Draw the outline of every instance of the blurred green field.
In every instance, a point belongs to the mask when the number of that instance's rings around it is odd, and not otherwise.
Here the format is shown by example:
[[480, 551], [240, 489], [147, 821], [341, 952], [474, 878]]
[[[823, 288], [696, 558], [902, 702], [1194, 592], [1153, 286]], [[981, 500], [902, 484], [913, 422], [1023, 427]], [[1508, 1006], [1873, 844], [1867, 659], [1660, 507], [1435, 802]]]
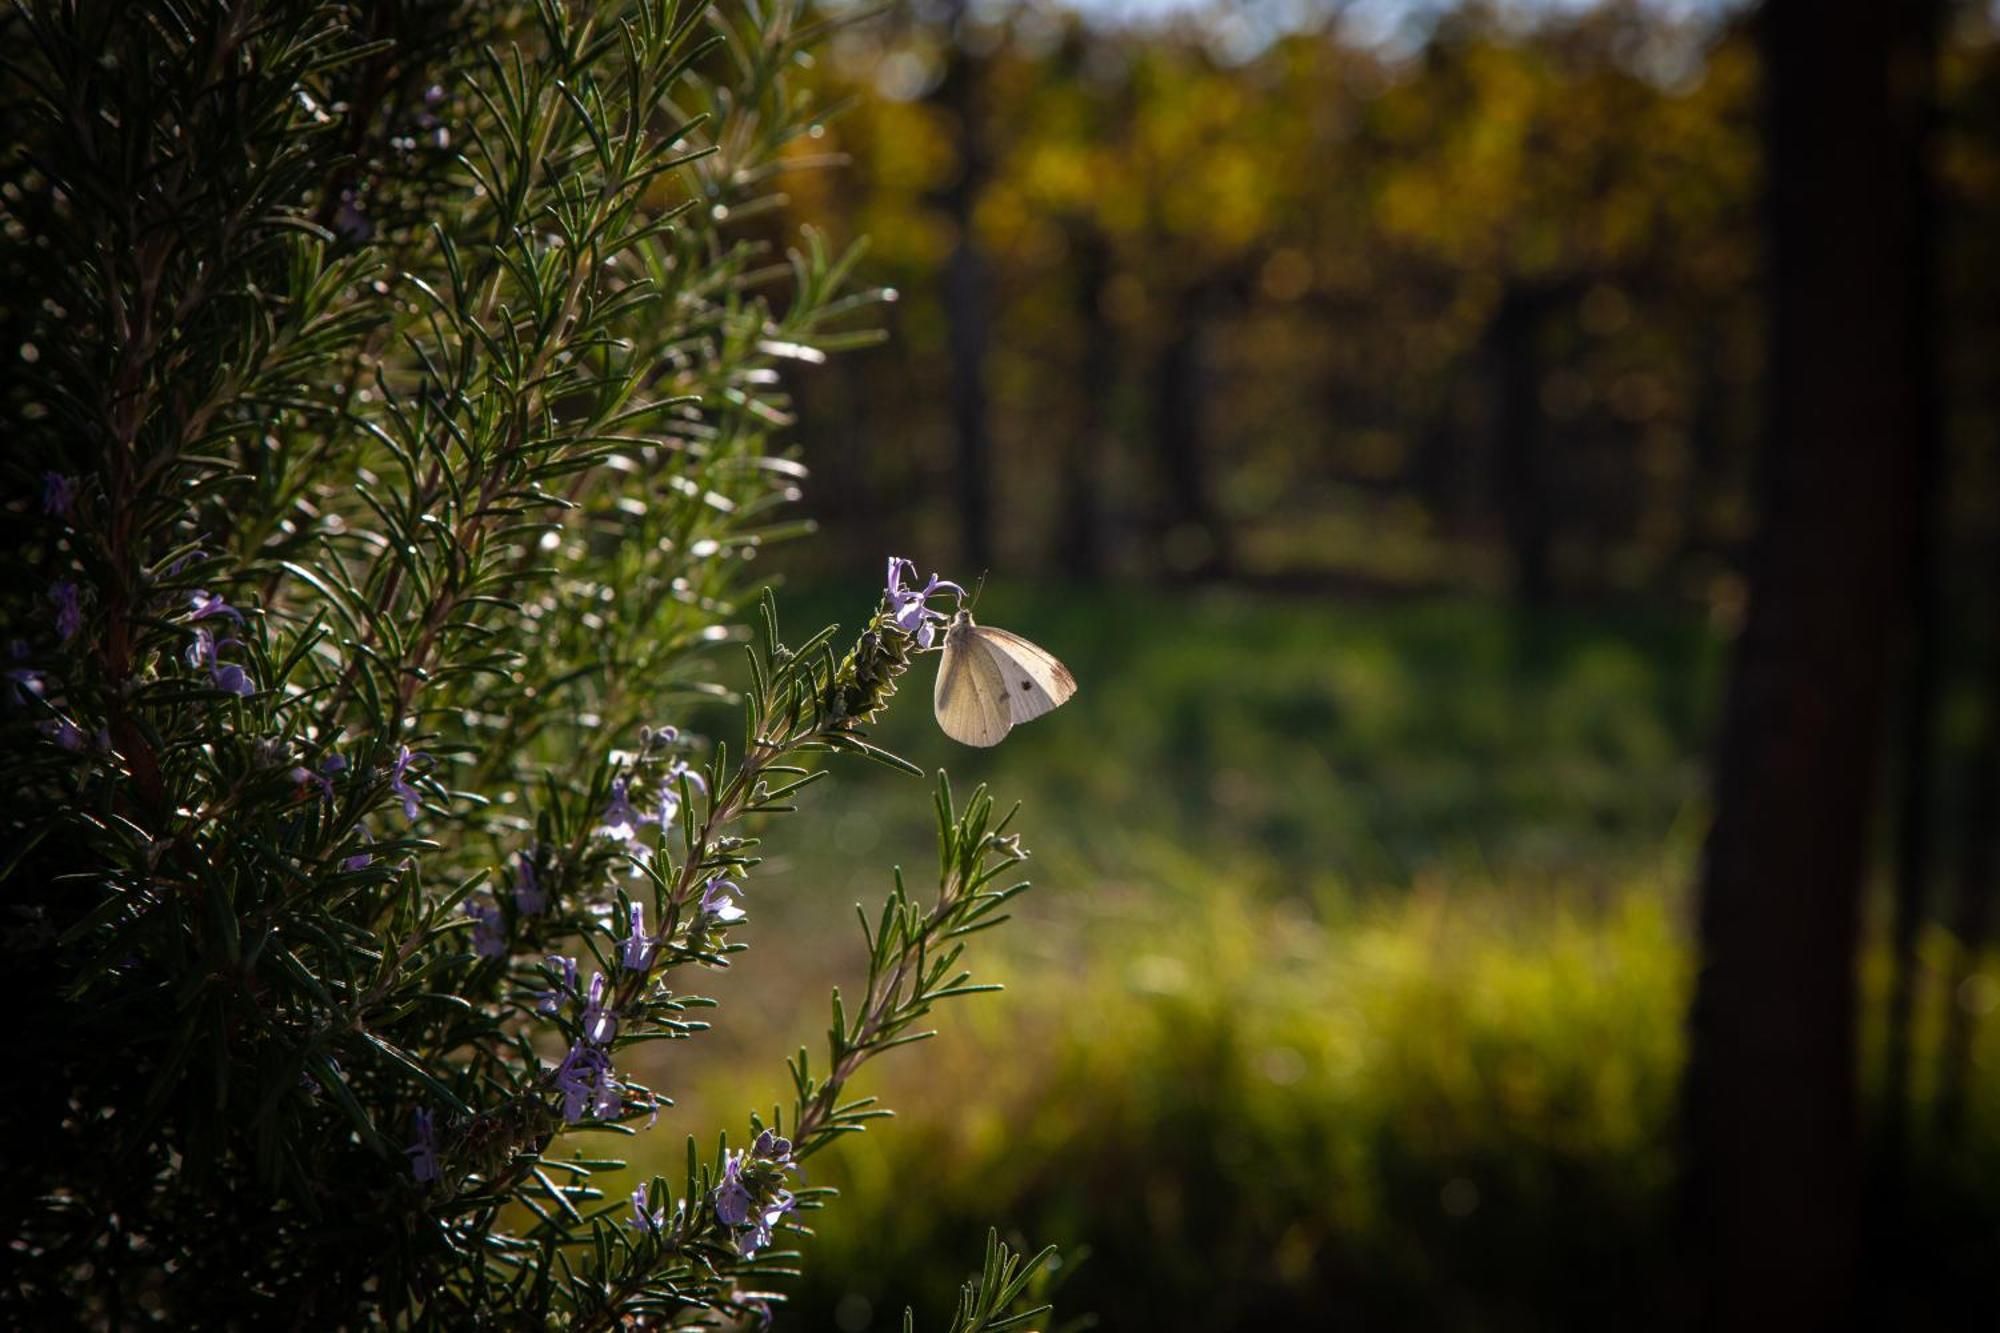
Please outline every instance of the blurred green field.
[[[1700, 796], [1699, 765], [1721, 656], [1702, 627], [1658, 617], [1552, 614], [1524, 622], [1495, 604], [1465, 599], [1371, 604], [1255, 597], [1241, 592], [1087, 590], [988, 587], [979, 617], [1043, 642], [1071, 665], [1082, 686], [1075, 704], [982, 753], [947, 741], [930, 718], [931, 661], [920, 662], [877, 734], [927, 771], [946, 766], [961, 786], [983, 781], [1024, 803], [1032, 843], [1063, 872], [1124, 874], [1156, 848], [1177, 848], [1233, 878], [1289, 887], [1406, 885], [1440, 868], [1492, 877], [1617, 875], [1650, 861]], [[855, 865], [878, 870], [925, 830], [921, 785], [912, 779], [853, 772], [779, 837], [785, 847], [812, 846], [816, 886]], [[782, 620], [796, 638], [830, 621], [852, 623], [873, 604], [871, 588], [786, 594]], [[815, 822], [836, 805], [841, 817], [831, 827]]]
[[[1553, 617], [1524, 626], [1503, 609], [1471, 602], [1366, 604], [1004, 588], [988, 591], [982, 618], [1026, 633], [1066, 658], [1082, 683], [1076, 702], [984, 754], [951, 745], [929, 720], [930, 663], [913, 670], [880, 738], [921, 765], [1018, 801], [1037, 887], [1012, 925], [974, 940], [973, 970], [1010, 988], [941, 1012], [943, 1037], [891, 1056], [863, 1082], [904, 1114], [813, 1164], [812, 1183], [842, 1187], [781, 1328], [894, 1329], [909, 1302], [939, 1321], [988, 1224], [1065, 1250], [1052, 1298], [1111, 1329], [1312, 1327], [1516, 1329], [1644, 1325], [1633, 1303], [1671, 1283], [1668, 1249], [1673, 1101], [1691, 964], [1683, 917], [1701, 820], [1700, 764], [1720, 652], [1702, 627], [1659, 620]], [[878, 901], [893, 863], [922, 883], [934, 862], [925, 782], [849, 763], [770, 832], [772, 863], [751, 881], [750, 951], [709, 989], [724, 1005], [715, 1033], [672, 1047], [649, 1073], [682, 1104], [646, 1142], [662, 1169], [678, 1159], [680, 1127], [729, 1123], [783, 1095], [782, 1055], [817, 1038], [829, 986], [859, 984], [853, 903]], [[1973, 1170], [1946, 1163], [1922, 1207], [1990, 1226], [1988, 1171], [1990, 1144]], [[870, 590], [781, 595], [788, 638], [867, 608]], [[1939, 1258], [1976, 1274], [1976, 1251]], [[1981, 1079], [2000, 1066], [1986, 1038]]]

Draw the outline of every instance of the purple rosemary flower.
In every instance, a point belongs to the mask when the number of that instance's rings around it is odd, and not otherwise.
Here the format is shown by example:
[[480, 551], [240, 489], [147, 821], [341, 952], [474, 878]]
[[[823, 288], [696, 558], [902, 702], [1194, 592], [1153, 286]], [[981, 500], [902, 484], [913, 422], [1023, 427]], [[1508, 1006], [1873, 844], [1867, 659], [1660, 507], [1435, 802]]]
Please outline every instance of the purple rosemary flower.
[[217, 639], [207, 628], [199, 627], [195, 631], [195, 641], [188, 653], [188, 664], [207, 671], [214, 686], [223, 691], [245, 697], [255, 692], [254, 682], [245, 669], [238, 664], [221, 662], [220, 653], [223, 648], [239, 644], [235, 639]]
[[77, 478], [50, 470], [43, 473], [43, 511], [50, 516], [66, 519], [71, 518], [78, 491]]
[[408, 781], [408, 771], [414, 762], [428, 759], [428, 755], [422, 752], [413, 752], [405, 745], [399, 747], [399, 752], [390, 769], [389, 791], [400, 799], [406, 820], [414, 822], [421, 805], [421, 795]]
[[796, 1206], [795, 1196], [788, 1190], [780, 1189], [767, 1201], [758, 1206], [755, 1212], [752, 1232], [738, 1239], [738, 1250], [745, 1258], [752, 1257], [771, 1243], [778, 1225]]
[[73, 580], [61, 580], [52, 585], [48, 594], [56, 609], [55, 626], [59, 639], [65, 642], [74, 637], [82, 628], [83, 618], [79, 586]]
[[749, 1150], [726, 1153], [721, 1178], [711, 1195], [718, 1219], [732, 1229], [751, 1227], [749, 1234], [737, 1236], [738, 1251], [748, 1258], [769, 1244], [780, 1221], [796, 1206], [793, 1194], [781, 1184], [784, 1172], [797, 1170], [791, 1143], [769, 1128], [762, 1130]]
[[574, 958], [558, 955], [548, 955], [545, 959], [545, 968], [555, 980], [555, 988], [538, 994], [536, 1009], [545, 1014], [555, 1014], [564, 999], [576, 993], [578, 986], [578, 969]]
[[660, 804], [657, 820], [663, 827], [671, 825], [681, 806], [681, 779], [685, 779], [690, 786], [704, 795], [708, 795], [708, 785], [702, 774], [693, 768], [683, 759], [676, 759], [662, 775], [660, 790]]
[[79, 753], [85, 746], [85, 733], [67, 718], [57, 717], [40, 722], [39, 727], [40, 732], [63, 750]]
[[601, 1045], [608, 1045], [616, 1036], [619, 1019], [615, 1010], [607, 1008], [603, 1003], [606, 986], [605, 976], [601, 972], [593, 976], [588, 990], [582, 1028], [586, 1040]]
[[562, 1096], [565, 1122], [574, 1124], [590, 1117], [602, 1118], [615, 1114], [623, 1104], [609, 1055], [600, 1047], [588, 1041], [574, 1043], [554, 1074], [553, 1083]]
[[626, 1225], [642, 1231], [657, 1235], [664, 1228], [666, 1211], [664, 1206], [649, 1210], [648, 1188], [644, 1183], [635, 1188], [631, 1195], [633, 1215]]
[[[358, 871], [372, 863], [372, 854], [364, 848], [365, 849], [347, 857], [340, 862], [340, 869], [344, 872]], [[356, 833], [362, 844], [372, 844], [373, 838], [365, 828], [359, 828]]]
[[921, 588], [905, 585], [905, 575], [914, 584], [916, 568], [913, 562], [901, 557], [889, 557], [885, 586], [885, 597], [889, 604], [891, 622], [904, 631], [915, 636], [921, 648], [929, 648], [933, 642], [936, 624], [946, 620], [945, 616], [929, 607], [928, 598], [948, 589], [963, 598], [964, 588], [933, 573]]
[[483, 958], [506, 957], [507, 951], [503, 917], [498, 905], [468, 899], [463, 906], [463, 912], [473, 920], [473, 946], [475, 954]]
[[733, 1228], [747, 1224], [757, 1201], [742, 1180], [742, 1169], [746, 1159], [744, 1153], [732, 1151], [726, 1154], [721, 1179], [711, 1194], [717, 1216], [724, 1224]]
[[239, 611], [229, 605], [223, 596], [196, 589], [189, 598], [193, 611], [191, 619], [197, 621], [217, 616], [225, 616], [236, 621], [239, 625], [243, 623], [243, 617]]
[[318, 789], [322, 801], [331, 803], [336, 795], [332, 778], [346, 769], [347, 761], [337, 754], [329, 753], [315, 771], [301, 766], [293, 768], [291, 775], [293, 782], [300, 786], [311, 785]]
[[745, 917], [747, 912], [737, 903], [735, 895], [741, 892], [740, 885], [718, 876], [711, 878], [705, 883], [699, 905], [699, 913], [704, 920], [717, 926], [728, 926]]
[[621, 947], [621, 965], [627, 971], [643, 975], [651, 970], [661, 942], [661, 936], [646, 934], [643, 905], [636, 902], [630, 906], [630, 930]]
[[547, 909], [547, 895], [540, 885], [532, 854], [528, 850], [518, 853], [513, 891], [515, 904], [518, 911], [526, 915], [538, 915]]
[[410, 1157], [413, 1176], [420, 1183], [436, 1182], [441, 1176], [432, 1117], [429, 1110], [420, 1108], [414, 1112], [416, 1140], [403, 1151]]
[[635, 840], [638, 827], [643, 821], [633, 808], [628, 793], [628, 779], [620, 776], [611, 783], [611, 797], [596, 832], [628, 844]]
[[790, 1141], [777, 1135], [772, 1129], [766, 1128], [760, 1132], [751, 1149], [752, 1156], [761, 1161], [786, 1170], [796, 1169]]

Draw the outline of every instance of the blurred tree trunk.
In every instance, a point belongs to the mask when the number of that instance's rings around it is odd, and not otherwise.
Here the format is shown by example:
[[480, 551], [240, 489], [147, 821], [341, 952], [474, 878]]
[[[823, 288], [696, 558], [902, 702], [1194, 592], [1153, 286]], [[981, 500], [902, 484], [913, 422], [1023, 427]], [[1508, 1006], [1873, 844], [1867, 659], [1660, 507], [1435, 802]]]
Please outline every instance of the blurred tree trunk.
[[1689, 575], [1704, 571], [1716, 551], [1709, 519], [1716, 480], [1724, 472], [1725, 392], [1721, 367], [1722, 351], [1715, 341], [1706, 342], [1696, 352], [1696, 387], [1689, 429], [1689, 459], [1682, 485], [1679, 515], [1681, 527], [1677, 553], [1663, 571], [1668, 597], [1685, 596], [1690, 589]]
[[1162, 549], [1172, 574], [1200, 578], [1226, 577], [1235, 567], [1229, 532], [1213, 501], [1205, 435], [1210, 384], [1206, 343], [1219, 300], [1219, 283], [1204, 283], [1191, 290], [1176, 303], [1152, 376], [1154, 434], [1165, 493]]
[[[1986, 645], [1984, 725], [1969, 766], [1965, 800], [1965, 820], [1952, 927], [1958, 946], [1948, 985], [1946, 1027], [1941, 1049], [1936, 1118], [1939, 1134], [1948, 1142], [1958, 1141], [1965, 1123], [1976, 1012], [1967, 994], [1990, 932], [1996, 878], [2000, 880], [2000, 643], [1990, 638]], [[2000, 557], [1988, 564], [1992, 572], [1980, 600], [1991, 622], [1996, 600], [1991, 591], [2000, 587]]]
[[1553, 521], [1542, 457], [1540, 388], [1543, 376], [1542, 337], [1544, 323], [1559, 294], [1547, 284], [1517, 281], [1509, 284], [1486, 334], [1495, 377], [1495, 404], [1493, 474], [1497, 506], [1512, 559], [1514, 592], [1519, 601], [1532, 607], [1546, 604], [1551, 596], [1550, 546]]
[[1900, 184], [1910, 125], [1890, 56], [1907, 7], [1852, 0], [1767, 0], [1761, 18], [1766, 85], [1770, 311], [1769, 417], [1747, 623], [1736, 649], [1716, 767], [1716, 817], [1706, 850], [1700, 905], [1701, 966], [1690, 1020], [1688, 1238], [1701, 1267], [1704, 1328], [1828, 1330], [1852, 1325], [1861, 1240], [1855, 1038], [1858, 923], [1893, 642], [1906, 597], [1916, 483], [1912, 454], [1916, 396], [1906, 350], [1913, 320], [1910, 214]]
[[950, 41], [947, 67], [935, 97], [952, 117], [957, 163], [953, 178], [941, 192], [941, 201], [954, 229], [954, 244], [945, 266], [943, 298], [950, 368], [950, 410], [954, 436], [954, 495], [958, 512], [963, 568], [981, 573], [991, 564], [990, 442], [986, 366], [991, 321], [989, 268], [977, 240], [974, 214], [989, 169], [980, 124], [978, 61], [962, 48], [965, 0], [951, 0], [944, 25]]
[[1898, 1207], [1907, 1148], [1918, 937], [1928, 904], [1934, 863], [1933, 816], [1935, 803], [1939, 698], [1945, 650], [1940, 559], [1944, 458], [1940, 414], [1938, 363], [1937, 221], [1930, 157], [1935, 118], [1938, 5], [1927, 0], [1911, 0], [1892, 72], [1892, 90], [1909, 118], [1903, 144], [1902, 180], [1908, 221], [1900, 240], [1907, 248], [1907, 283], [1911, 312], [1901, 350], [1909, 382], [1912, 462], [1916, 476], [1916, 513], [1910, 530], [1909, 559], [1913, 586], [1903, 698], [1891, 967], [1883, 1102], [1884, 1116], [1880, 1176], [1887, 1203]]
[[1110, 399], [1116, 390], [1119, 365], [1117, 331], [1105, 314], [1105, 289], [1111, 275], [1111, 251], [1104, 235], [1093, 223], [1081, 220], [1072, 229], [1076, 311], [1084, 342], [1078, 385], [1079, 405], [1076, 433], [1064, 449], [1062, 462], [1063, 492], [1056, 549], [1065, 575], [1096, 580], [1104, 575], [1106, 558], [1103, 503], [1104, 438], [1111, 425]]

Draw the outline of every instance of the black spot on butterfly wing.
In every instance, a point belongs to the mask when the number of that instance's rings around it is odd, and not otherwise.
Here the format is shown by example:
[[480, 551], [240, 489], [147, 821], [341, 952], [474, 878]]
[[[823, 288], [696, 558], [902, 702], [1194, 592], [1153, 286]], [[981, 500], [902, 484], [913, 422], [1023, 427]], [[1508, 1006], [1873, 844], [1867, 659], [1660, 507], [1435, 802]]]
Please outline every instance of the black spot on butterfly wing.
[[1024, 691], [1033, 690], [1032, 682], [1024, 679], [1021, 683], [1020, 688]]

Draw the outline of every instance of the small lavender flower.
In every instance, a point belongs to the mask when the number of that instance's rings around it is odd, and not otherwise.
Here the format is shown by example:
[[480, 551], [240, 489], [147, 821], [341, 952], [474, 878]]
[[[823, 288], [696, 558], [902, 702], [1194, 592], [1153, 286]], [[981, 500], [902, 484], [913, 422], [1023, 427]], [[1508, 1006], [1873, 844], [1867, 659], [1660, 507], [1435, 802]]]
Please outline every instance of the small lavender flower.
[[761, 1130], [751, 1149], [752, 1156], [765, 1163], [787, 1170], [795, 1169], [796, 1165], [793, 1159], [791, 1141], [778, 1136], [770, 1127]]
[[594, 975], [587, 994], [582, 1026], [586, 1040], [601, 1045], [608, 1045], [616, 1036], [619, 1020], [615, 1010], [607, 1008], [603, 1003], [606, 987], [606, 978], [601, 972]]
[[238, 644], [238, 640], [226, 639], [217, 640], [208, 629], [198, 627], [195, 631], [195, 640], [188, 653], [188, 661], [190, 665], [207, 670], [214, 686], [223, 691], [247, 697], [256, 691], [254, 682], [245, 669], [239, 665], [221, 661], [220, 654], [222, 648]]
[[683, 759], [676, 759], [662, 775], [660, 790], [660, 804], [657, 820], [663, 827], [671, 825], [679, 810], [681, 803], [681, 789], [680, 782], [684, 778], [690, 786], [704, 795], [708, 795], [708, 785], [703, 775], [694, 769]]
[[411, 1169], [416, 1180], [421, 1183], [436, 1182], [441, 1176], [432, 1117], [429, 1110], [420, 1108], [414, 1114], [416, 1140], [403, 1151], [411, 1160]]
[[67, 642], [81, 630], [83, 621], [79, 587], [73, 580], [60, 580], [51, 586], [48, 594], [56, 609], [55, 627], [60, 640]]
[[752, 1257], [773, 1241], [776, 1228], [785, 1216], [796, 1208], [796, 1199], [790, 1191], [781, 1189], [772, 1198], [757, 1209], [751, 1233], [738, 1239], [738, 1250], [745, 1258]]
[[556, 983], [555, 988], [539, 994], [536, 1007], [543, 1014], [554, 1014], [559, 1008], [563, 999], [576, 993], [578, 986], [578, 969], [574, 958], [558, 955], [548, 955], [545, 959], [545, 966], [552, 974]]
[[649, 973], [657, 954], [662, 937], [646, 934], [643, 905], [635, 902], [630, 906], [630, 930], [621, 947], [621, 965], [627, 971], [640, 974]]
[[927, 600], [938, 592], [950, 590], [963, 598], [964, 588], [933, 573], [921, 588], [905, 586], [905, 574], [913, 583], [916, 577], [916, 568], [913, 562], [901, 557], [889, 557], [884, 597], [889, 602], [891, 623], [916, 637], [920, 647], [929, 648], [933, 642], [936, 625], [946, 619], [945, 615], [930, 608]]
[[390, 771], [389, 791], [400, 799], [406, 820], [414, 822], [420, 808], [421, 794], [408, 782], [408, 772], [413, 762], [429, 758], [424, 752], [413, 752], [405, 745], [400, 747]]
[[347, 760], [340, 755], [329, 753], [314, 771], [301, 766], [292, 768], [291, 777], [294, 783], [300, 786], [312, 785], [317, 788], [323, 802], [332, 803], [336, 794], [331, 778], [347, 769]]
[[635, 1229], [657, 1235], [664, 1228], [666, 1212], [664, 1205], [649, 1211], [648, 1186], [642, 1184], [635, 1188], [631, 1195], [633, 1216], [626, 1224]]
[[771, 1243], [778, 1223], [796, 1206], [793, 1194], [782, 1186], [783, 1173], [798, 1170], [790, 1142], [768, 1128], [761, 1131], [749, 1150], [726, 1153], [720, 1179], [711, 1196], [718, 1219], [733, 1230], [749, 1226], [751, 1232], [735, 1237], [739, 1252], [748, 1258]]
[[237, 664], [219, 663], [212, 668], [212, 680], [218, 689], [247, 698], [255, 692], [255, 685], [245, 668]]
[[726, 1225], [733, 1228], [741, 1226], [749, 1222], [756, 1200], [742, 1180], [742, 1170], [745, 1160], [744, 1153], [733, 1151], [726, 1155], [721, 1179], [712, 1192], [713, 1203], [718, 1218]]
[[620, 776], [611, 783], [611, 797], [596, 832], [621, 842], [630, 844], [635, 840], [638, 826], [645, 821], [635, 812], [628, 795], [628, 779]]
[[[344, 872], [357, 871], [366, 867], [372, 862], [372, 854], [364, 849], [340, 861], [340, 869]], [[357, 829], [357, 834], [362, 844], [372, 844], [373, 838], [366, 829]]]
[[77, 478], [50, 470], [43, 473], [43, 510], [49, 516], [67, 519], [71, 517], [78, 491]]
[[484, 958], [506, 957], [507, 951], [503, 917], [498, 905], [468, 899], [463, 906], [463, 912], [473, 920], [473, 945], [475, 954]]
[[533, 857], [529, 851], [518, 852], [513, 892], [515, 904], [518, 911], [525, 915], [538, 915], [547, 909], [547, 895], [540, 885]]
[[721, 926], [728, 926], [748, 915], [734, 897], [741, 892], [740, 885], [718, 876], [711, 878], [705, 883], [699, 905], [699, 912], [704, 921]]
[[574, 1124], [593, 1116], [600, 1118], [615, 1114], [622, 1103], [609, 1054], [589, 1041], [574, 1043], [553, 1076], [553, 1084], [563, 1098], [563, 1112], [566, 1123]]
[[225, 616], [236, 621], [239, 625], [243, 623], [243, 617], [239, 611], [229, 605], [223, 596], [196, 589], [190, 596], [192, 611], [191, 620], [198, 621], [217, 616]]
[[67, 718], [57, 717], [39, 723], [40, 732], [63, 750], [79, 753], [85, 746], [85, 733]]

